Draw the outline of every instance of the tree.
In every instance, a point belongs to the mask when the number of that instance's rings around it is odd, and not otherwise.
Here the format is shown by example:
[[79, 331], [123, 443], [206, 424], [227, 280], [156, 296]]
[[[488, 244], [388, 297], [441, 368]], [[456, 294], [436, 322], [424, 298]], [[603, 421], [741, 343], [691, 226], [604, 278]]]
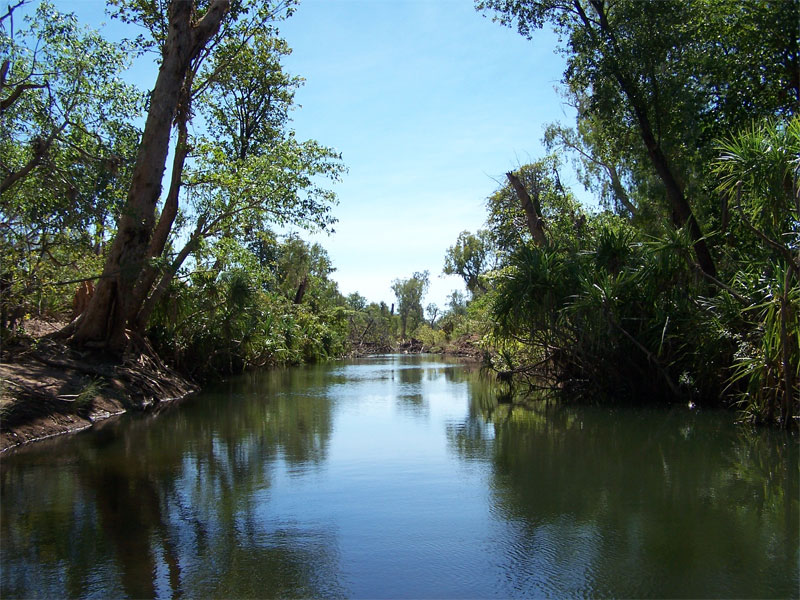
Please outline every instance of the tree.
[[733, 2], [729, 0], [658, 1], [558, 0], [521, 1], [491, 0], [476, 2], [478, 9], [493, 10], [502, 23], [516, 25], [520, 33], [528, 37], [548, 22], [565, 38], [568, 64], [564, 79], [569, 91], [588, 95], [583, 117], [601, 120], [605, 136], [633, 140], [625, 132], [636, 131], [636, 145], [625, 150], [633, 164], [647, 164], [665, 199], [668, 213], [675, 227], [685, 227], [691, 236], [696, 262], [712, 278], [717, 269], [697, 214], [713, 219], [716, 204], [706, 190], [713, 189], [703, 174], [712, 157], [708, 152], [712, 138], [742, 119], [773, 115], [792, 115], [800, 99], [798, 38], [796, 26], [800, 9], [794, 1], [760, 2]]
[[345, 300], [347, 307], [353, 310], [358, 311], [363, 311], [367, 309], [368, 303], [366, 298], [357, 292], [353, 292], [346, 297]]
[[598, 118], [585, 117], [578, 120], [577, 130], [554, 124], [549, 125], [545, 130], [544, 139], [546, 148], [550, 151], [573, 152], [578, 158], [573, 162], [580, 181], [587, 190], [594, 191], [604, 206], [612, 207], [616, 212], [633, 217], [638, 213], [623, 180], [623, 175], [628, 169], [622, 170], [620, 153], [615, 153], [609, 146], [607, 137], [602, 135], [602, 125]]
[[[226, 240], [243, 240], [275, 223], [324, 229], [334, 223], [329, 211], [336, 196], [319, 186], [319, 177], [337, 178], [342, 171], [339, 155], [313, 141], [298, 142], [286, 126], [294, 91], [301, 80], [285, 75], [279, 61], [289, 50], [268, 23], [291, 11], [291, 2], [229, 3], [215, 0], [200, 17], [199, 9], [186, 2], [169, 4], [166, 15], [150, 7], [120, 2], [118, 15], [129, 22], [138, 16], [147, 26], [151, 37], [142, 47], [160, 49], [164, 59], [151, 101], [152, 133], [163, 158], [142, 160], [141, 168], [151, 183], [146, 195], [134, 176], [127, 206], [95, 296], [86, 311], [75, 324], [74, 342], [104, 345], [119, 350], [125, 346], [125, 328], [142, 334], [153, 310], [188, 257], [202, 248]], [[177, 135], [171, 181], [157, 223], [155, 213], [170, 123], [175, 125]], [[188, 126], [195, 113], [191, 106], [200, 97], [199, 110], [212, 136], [191, 139]], [[191, 210], [179, 211], [180, 192], [185, 193]], [[140, 215], [136, 223], [128, 223], [128, 214]], [[147, 124], [139, 158], [148, 139]], [[176, 252], [172, 247], [182, 237], [182, 247]], [[298, 289], [295, 298], [300, 303], [304, 294]]]
[[[201, 96], [200, 111], [213, 135], [194, 141], [197, 156], [182, 178], [173, 178], [162, 215], [150, 245], [149, 254], [152, 260], [162, 254], [160, 263], [168, 265], [158, 272], [152, 262], [146, 266], [137, 286], [135, 304], [144, 303], [130, 326], [143, 331], [152, 310], [183, 263], [202, 241], [247, 238], [265, 231], [273, 223], [325, 230], [334, 223], [329, 207], [335, 203], [335, 195], [317, 184], [319, 178], [337, 178], [343, 170], [339, 155], [313, 141], [298, 142], [287, 128], [288, 116], [295, 90], [302, 80], [284, 74], [279, 60], [291, 51], [268, 27], [256, 29], [248, 24], [231, 30], [208, 67], [199, 71], [199, 82], [189, 97]], [[195, 217], [193, 230], [172, 231], [177, 209], [177, 196], [183, 188]], [[167, 234], [173, 238], [184, 237], [182, 249], [172, 256], [165, 255]], [[183, 158], [176, 153], [173, 173], [184, 171]], [[186, 128], [179, 125], [179, 139], [187, 139]], [[157, 286], [149, 291], [157, 276], [161, 276]]]
[[[310, 244], [301, 239], [297, 234], [287, 236], [278, 249], [275, 267], [275, 276], [279, 291], [296, 304], [301, 304], [308, 291], [313, 301], [321, 301], [325, 296], [328, 300], [332, 300], [331, 295], [335, 289], [335, 284], [328, 279], [329, 275], [335, 271], [327, 251], [318, 243]], [[332, 283], [334, 289], [328, 289]]]
[[439, 307], [434, 303], [429, 303], [425, 310], [427, 317], [430, 323], [431, 328], [433, 328], [436, 322], [437, 317], [440, 313]]
[[429, 285], [429, 271], [415, 272], [409, 279], [395, 279], [392, 285], [392, 289], [397, 299], [398, 307], [398, 311], [401, 321], [401, 338], [405, 340], [409, 318], [413, 319], [415, 324], [422, 320], [423, 316], [422, 300], [427, 292]]
[[194, 2], [172, 1], [168, 7], [166, 34], [161, 50], [161, 63], [158, 76], [149, 100], [149, 109], [125, 204], [118, 221], [117, 232], [106, 260], [101, 277], [89, 305], [76, 324], [74, 341], [79, 344], [95, 344], [119, 351], [127, 345], [125, 329], [131, 316], [138, 313], [139, 307], [134, 304], [134, 289], [146, 260], [156, 221], [156, 209], [160, 194], [172, 126], [179, 108], [179, 101], [192, 63], [218, 31], [223, 20], [230, 11], [230, 0], [212, 0], [203, 13], [199, 14]]
[[455, 245], [448, 248], [445, 258], [444, 273], [458, 275], [462, 277], [468, 290], [473, 296], [486, 291], [486, 287], [479, 277], [490, 269], [493, 262], [493, 246], [491, 236], [487, 230], [478, 230], [474, 235], [467, 231], [460, 232]]
[[448, 294], [448, 308], [451, 313], [455, 315], [460, 315], [462, 316], [467, 314], [467, 299], [461, 291], [457, 290], [453, 290], [449, 296]]
[[509, 181], [487, 199], [487, 228], [498, 251], [509, 252], [530, 241], [540, 245], [547, 245], [548, 238], [563, 237], [565, 232], [570, 231], [580, 222], [580, 207], [572, 194], [561, 185], [558, 169], [560, 162], [558, 156], [549, 155], [544, 158], [523, 166], [506, 176]]
[[78, 26], [75, 15], [58, 13], [52, 5], [44, 1], [15, 28], [13, 7], [0, 20], [0, 210], [0, 251], [3, 256], [2, 272], [7, 283], [2, 302], [26, 309], [56, 282], [89, 277], [108, 234], [125, 198], [120, 192], [130, 180], [131, 166], [139, 131], [131, 124], [139, 111], [141, 96], [119, 78], [128, 63], [124, 47], [105, 41], [97, 32]]

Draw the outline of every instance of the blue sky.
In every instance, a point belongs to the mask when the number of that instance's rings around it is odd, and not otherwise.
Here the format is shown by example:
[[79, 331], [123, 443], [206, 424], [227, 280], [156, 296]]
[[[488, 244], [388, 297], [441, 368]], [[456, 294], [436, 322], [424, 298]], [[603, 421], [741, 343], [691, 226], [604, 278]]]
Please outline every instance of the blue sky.
[[[498, 186], [506, 171], [544, 155], [540, 142], [544, 125], [553, 121], [574, 122], [574, 112], [562, 104], [556, 89], [564, 68], [563, 58], [555, 53], [557, 38], [549, 31], [541, 31], [531, 42], [474, 11], [472, 0], [302, 0], [295, 14], [279, 27], [294, 52], [285, 62], [286, 71], [307, 79], [295, 98], [300, 107], [292, 114], [294, 128], [301, 139], [313, 138], [340, 151], [350, 172], [334, 188], [341, 202], [334, 212], [339, 221], [334, 235], [302, 236], [321, 243], [328, 251], [337, 270], [333, 275], [343, 293], [359, 292], [370, 300], [394, 302], [390, 286], [395, 278], [407, 278], [415, 271], [430, 270], [431, 288], [426, 301], [443, 305], [452, 289], [464, 289], [457, 276], [441, 277], [445, 253], [462, 230], [474, 231], [483, 225], [485, 200]], [[96, 26], [109, 18], [103, 15], [104, 3], [93, 0], [56, 1], [58, 9], [76, 12], [81, 22]], [[129, 76], [144, 90], [152, 87], [156, 67], [141, 63]], [[577, 188], [574, 178], [565, 172], [563, 179]], [[120, 26], [115, 23], [108, 36], [114, 38]]]
[[531, 42], [476, 12], [470, 0], [304, 0], [293, 17], [279, 27], [294, 52], [286, 61], [287, 70], [308, 80], [296, 97], [302, 107], [292, 115], [299, 137], [312, 137], [341, 151], [350, 172], [336, 189], [341, 201], [334, 214], [340, 219], [334, 236], [319, 239], [332, 256], [342, 293], [358, 291], [371, 300], [392, 302], [391, 281], [427, 269], [432, 273], [428, 300], [443, 305], [451, 289], [464, 289], [457, 277], [440, 277], [446, 251], [462, 230], [476, 231], [485, 221], [484, 203], [506, 171], [543, 155], [540, 142], [544, 124], [558, 120], [571, 123], [575, 117], [563, 107], [556, 91], [565, 64], [556, 52], [556, 35], [544, 30]]

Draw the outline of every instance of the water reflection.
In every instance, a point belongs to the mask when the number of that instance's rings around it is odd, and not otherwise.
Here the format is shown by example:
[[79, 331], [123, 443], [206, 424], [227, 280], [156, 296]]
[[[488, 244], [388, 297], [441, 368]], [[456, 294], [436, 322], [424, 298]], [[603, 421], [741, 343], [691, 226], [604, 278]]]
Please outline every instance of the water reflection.
[[[301, 386], [286, 372], [246, 378], [207, 394], [203, 401], [159, 415], [155, 427], [150, 417], [113, 422], [88, 436], [78, 436], [65, 445], [71, 454], [54, 457], [48, 443], [25, 452], [28, 469], [3, 468], [0, 483], [2, 497], [3, 597], [54, 596], [82, 596], [94, 588], [103, 596], [162, 597], [247, 596], [251, 597], [340, 596], [335, 536], [330, 528], [300, 529], [259, 515], [277, 464], [313, 466], [323, 461], [331, 431], [331, 404], [314, 391], [320, 385], [312, 370]], [[55, 479], [37, 477], [36, 465], [52, 470], [54, 458], [59, 468]], [[254, 569], [248, 578], [232, 576], [248, 566]]]
[[578, 596], [777, 597], [796, 595], [800, 578], [798, 542], [798, 460], [796, 440], [777, 432], [736, 429], [725, 414], [570, 407], [541, 403], [526, 409], [496, 401], [505, 390], [484, 381], [478, 368], [432, 357], [402, 356], [251, 374], [221, 385], [180, 407], [167, 408], [160, 414], [117, 420], [84, 435], [33, 446], [0, 462], [1, 597], [574, 597]]
[[466, 459], [482, 458], [491, 461], [494, 517], [506, 524], [509, 535], [502, 544], [510, 594], [570, 596], [671, 596], [790, 597], [798, 592], [798, 497], [798, 462], [796, 441], [780, 433], [731, 427], [729, 415], [696, 414], [685, 411], [612, 411], [589, 407], [575, 408], [543, 404], [536, 409], [491, 405], [483, 394], [473, 394], [468, 418], [448, 429], [450, 444]]

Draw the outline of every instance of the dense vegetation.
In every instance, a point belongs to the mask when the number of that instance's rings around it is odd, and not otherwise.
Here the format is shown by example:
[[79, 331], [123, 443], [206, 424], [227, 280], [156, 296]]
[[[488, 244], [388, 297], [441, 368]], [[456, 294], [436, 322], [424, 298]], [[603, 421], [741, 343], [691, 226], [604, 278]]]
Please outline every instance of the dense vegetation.
[[[800, 190], [800, 62], [797, 3], [713, 0], [644, 2], [592, 0], [477, 1], [478, 8], [529, 37], [546, 24], [558, 31], [568, 63], [563, 82], [567, 101], [577, 109], [577, 123], [571, 128], [556, 123], [546, 129], [544, 142], [553, 153], [508, 175], [508, 183], [489, 199], [486, 230], [473, 235], [464, 232], [447, 256], [447, 269], [462, 275], [473, 296], [482, 298], [470, 311], [491, 325], [485, 339], [499, 349], [494, 367], [539, 389], [569, 391], [569, 397], [738, 404], [751, 419], [790, 426], [800, 400]], [[597, 194], [602, 210], [589, 213], [560, 183], [559, 170], [565, 160], [574, 160], [583, 184]]]
[[[326, 231], [336, 222], [331, 211], [337, 200], [324, 183], [338, 180], [345, 171], [340, 155], [315, 141], [298, 141], [288, 119], [302, 78], [285, 73], [280, 61], [291, 51], [274, 26], [292, 13], [294, 1], [210, 2], [204, 10], [189, 3], [153, 4], [122, 0], [111, 4], [112, 15], [142, 32], [123, 44], [111, 43], [46, 1], [33, 8], [12, 4], [1, 17], [0, 160], [2, 167], [2, 287], [0, 328], [6, 348], [23, 322], [32, 316], [61, 318], [72, 322], [60, 334], [77, 347], [102, 348], [121, 355], [132, 346], [146, 350], [145, 336], [160, 355], [192, 378], [207, 379], [252, 367], [313, 361], [357, 351], [385, 350], [421, 327], [427, 273], [396, 282], [397, 308], [370, 303], [357, 294], [345, 299], [329, 276], [335, 269], [323, 247], [303, 241], [293, 230]], [[122, 81], [131, 55], [158, 53], [162, 67], [150, 96]], [[191, 40], [190, 52], [177, 41]]]
[[[274, 26], [293, 12], [293, 0], [150, 3], [113, 0], [113, 16], [141, 29], [139, 37], [121, 44], [109, 42], [44, 1], [24, 19], [18, 4], [0, 15], [0, 253], [0, 329], [5, 342], [29, 315], [55, 315], [72, 321], [60, 334], [74, 345], [121, 354], [150, 340], [158, 353], [194, 378], [209, 378], [255, 366], [312, 361], [356, 351], [381, 350], [412, 337], [434, 350], [462, 337], [481, 337], [496, 370], [529, 386], [579, 397], [737, 404], [754, 420], [790, 425], [800, 397], [800, 59], [796, 1], [716, 0], [480, 0], [477, 9], [529, 37], [545, 25], [557, 29], [567, 61], [562, 92], [578, 114], [575, 125], [551, 124], [543, 137], [550, 154], [507, 174], [508, 183], [488, 199], [485, 229], [461, 234], [445, 256], [444, 273], [462, 276], [469, 296], [454, 291], [446, 308], [423, 304], [431, 273], [419, 272], [393, 282], [396, 304], [370, 304], [357, 293], [344, 298], [330, 277], [334, 267], [324, 249], [285, 232], [287, 227], [322, 232], [333, 226], [334, 194], [325, 186], [346, 171], [338, 153], [314, 140], [298, 140], [288, 119], [301, 78], [285, 73], [280, 60], [291, 51]], [[157, 53], [162, 68], [149, 96], [123, 82], [121, 74], [136, 53]], [[602, 207], [594, 212], [579, 204], [558, 176], [568, 160]]]

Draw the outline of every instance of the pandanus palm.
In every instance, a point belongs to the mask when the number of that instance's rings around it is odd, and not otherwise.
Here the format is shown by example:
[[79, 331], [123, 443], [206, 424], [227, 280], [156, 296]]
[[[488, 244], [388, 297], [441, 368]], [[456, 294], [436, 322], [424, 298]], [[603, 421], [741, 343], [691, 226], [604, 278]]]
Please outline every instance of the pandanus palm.
[[731, 383], [745, 383], [741, 396], [747, 409], [769, 421], [773, 420], [776, 408], [780, 411], [780, 420], [783, 427], [790, 427], [795, 406], [800, 397], [800, 218], [800, 116], [787, 121], [769, 121], [755, 125], [719, 143], [720, 156], [712, 166], [720, 181], [719, 190], [727, 202], [726, 208], [739, 237], [757, 242], [752, 246], [760, 250], [759, 256], [740, 256], [734, 281], [750, 283], [747, 296], [755, 300], [742, 308], [742, 314], [755, 326], [741, 344]]

